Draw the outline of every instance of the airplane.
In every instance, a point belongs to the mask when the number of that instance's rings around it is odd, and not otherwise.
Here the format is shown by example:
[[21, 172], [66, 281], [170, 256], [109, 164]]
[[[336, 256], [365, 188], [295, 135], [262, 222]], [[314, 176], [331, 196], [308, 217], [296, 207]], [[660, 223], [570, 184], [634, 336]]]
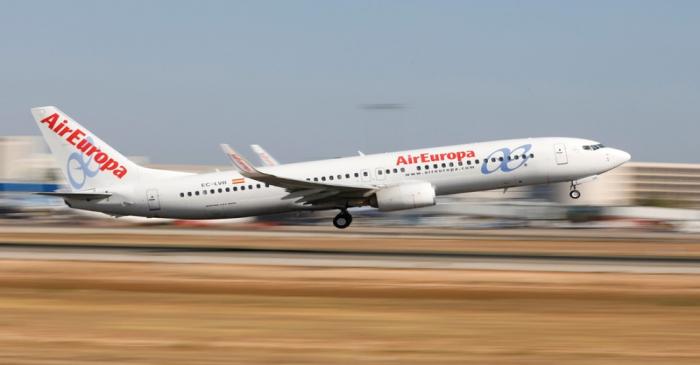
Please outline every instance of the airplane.
[[278, 166], [279, 162], [271, 155], [264, 149], [259, 145], [253, 143], [250, 147], [257, 155], [261, 162], [262, 162], [263, 166]]
[[43, 192], [38, 194], [61, 197], [70, 208], [102, 212], [116, 217], [127, 216], [185, 219], [215, 219], [245, 217], [305, 210], [339, 210], [332, 223], [341, 230], [351, 225], [352, 217], [347, 208], [370, 206], [384, 212], [436, 205], [436, 196], [548, 183], [570, 182], [570, 197], [577, 200], [580, 196], [577, 185], [593, 180], [600, 174], [618, 167], [630, 159], [629, 153], [587, 139], [554, 137], [504, 140], [429, 148], [260, 167], [256, 168], [241, 155], [226, 145], [221, 146], [239, 171], [220, 171], [200, 174], [148, 168], [135, 164], [56, 107], [44, 106], [30, 110], [40, 130], [68, 183], [70, 191]]

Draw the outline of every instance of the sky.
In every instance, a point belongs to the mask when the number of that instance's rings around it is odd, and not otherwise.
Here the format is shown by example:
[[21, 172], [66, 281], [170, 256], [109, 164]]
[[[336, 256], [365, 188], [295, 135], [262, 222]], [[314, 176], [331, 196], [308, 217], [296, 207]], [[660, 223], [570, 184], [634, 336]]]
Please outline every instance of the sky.
[[[248, 144], [261, 144], [282, 163], [353, 155], [358, 150], [371, 153], [519, 137], [558, 136], [589, 138], [630, 152], [635, 161], [700, 162], [697, 145], [700, 129], [700, 1], [259, 1], [0, 1], [0, 117], [3, 135], [39, 135], [29, 110], [33, 106], [55, 105], [125, 155], [147, 156], [154, 163], [228, 164], [218, 145], [227, 142], [252, 158]], [[372, 107], [390, 103], [391, 108]]]

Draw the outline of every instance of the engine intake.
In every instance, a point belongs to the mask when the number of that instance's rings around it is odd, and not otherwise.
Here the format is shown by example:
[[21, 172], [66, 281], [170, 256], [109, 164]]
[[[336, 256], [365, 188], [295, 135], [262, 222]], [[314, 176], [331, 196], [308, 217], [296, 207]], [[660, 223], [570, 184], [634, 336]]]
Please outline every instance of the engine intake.
[[398, 185], [386, 187], [378, 191], [370, 198], [370, 205], [382, 211], [388, 211], [410, 209], [435, 205], [435, 190], [431, 184], [426, 182], [418, 182], [414, 183], [406, 183]]

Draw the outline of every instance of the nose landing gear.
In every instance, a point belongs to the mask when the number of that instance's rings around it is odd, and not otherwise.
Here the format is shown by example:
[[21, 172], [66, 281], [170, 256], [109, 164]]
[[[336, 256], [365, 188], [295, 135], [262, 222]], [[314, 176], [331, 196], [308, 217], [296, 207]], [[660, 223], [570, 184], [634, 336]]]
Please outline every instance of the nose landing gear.
[[352, 217], [348, 212], [346, 209], [341, 209], [341, 211], [338, 215], [334, 217], [333, 222], [333, 223], [336, 228], [343, 229], [349, 227], [352, 222]]
[[581, 195], [581, 192], [577, 190], [576, 191], [576, 186], [572, 180], [570, 187], [570, 192], [569, 194], [570, 198], [575, 199], [579, 199]]

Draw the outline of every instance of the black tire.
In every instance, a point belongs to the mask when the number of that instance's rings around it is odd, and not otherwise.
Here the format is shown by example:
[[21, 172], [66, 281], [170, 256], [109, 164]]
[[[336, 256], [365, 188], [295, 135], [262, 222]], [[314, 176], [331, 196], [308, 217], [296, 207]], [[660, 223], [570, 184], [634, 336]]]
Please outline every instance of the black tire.
[[340, 229], [344, 229], [351, 225], [352, 221], [352, 217], [349, 213], [345, 212], [340, 212], [333, 220], [333, 224], [336, 228]]
[[569, 196], [573, 199], [579, 199], [581, 195], [580, 191], [576, 190], [571, 190], [569, 194]]

